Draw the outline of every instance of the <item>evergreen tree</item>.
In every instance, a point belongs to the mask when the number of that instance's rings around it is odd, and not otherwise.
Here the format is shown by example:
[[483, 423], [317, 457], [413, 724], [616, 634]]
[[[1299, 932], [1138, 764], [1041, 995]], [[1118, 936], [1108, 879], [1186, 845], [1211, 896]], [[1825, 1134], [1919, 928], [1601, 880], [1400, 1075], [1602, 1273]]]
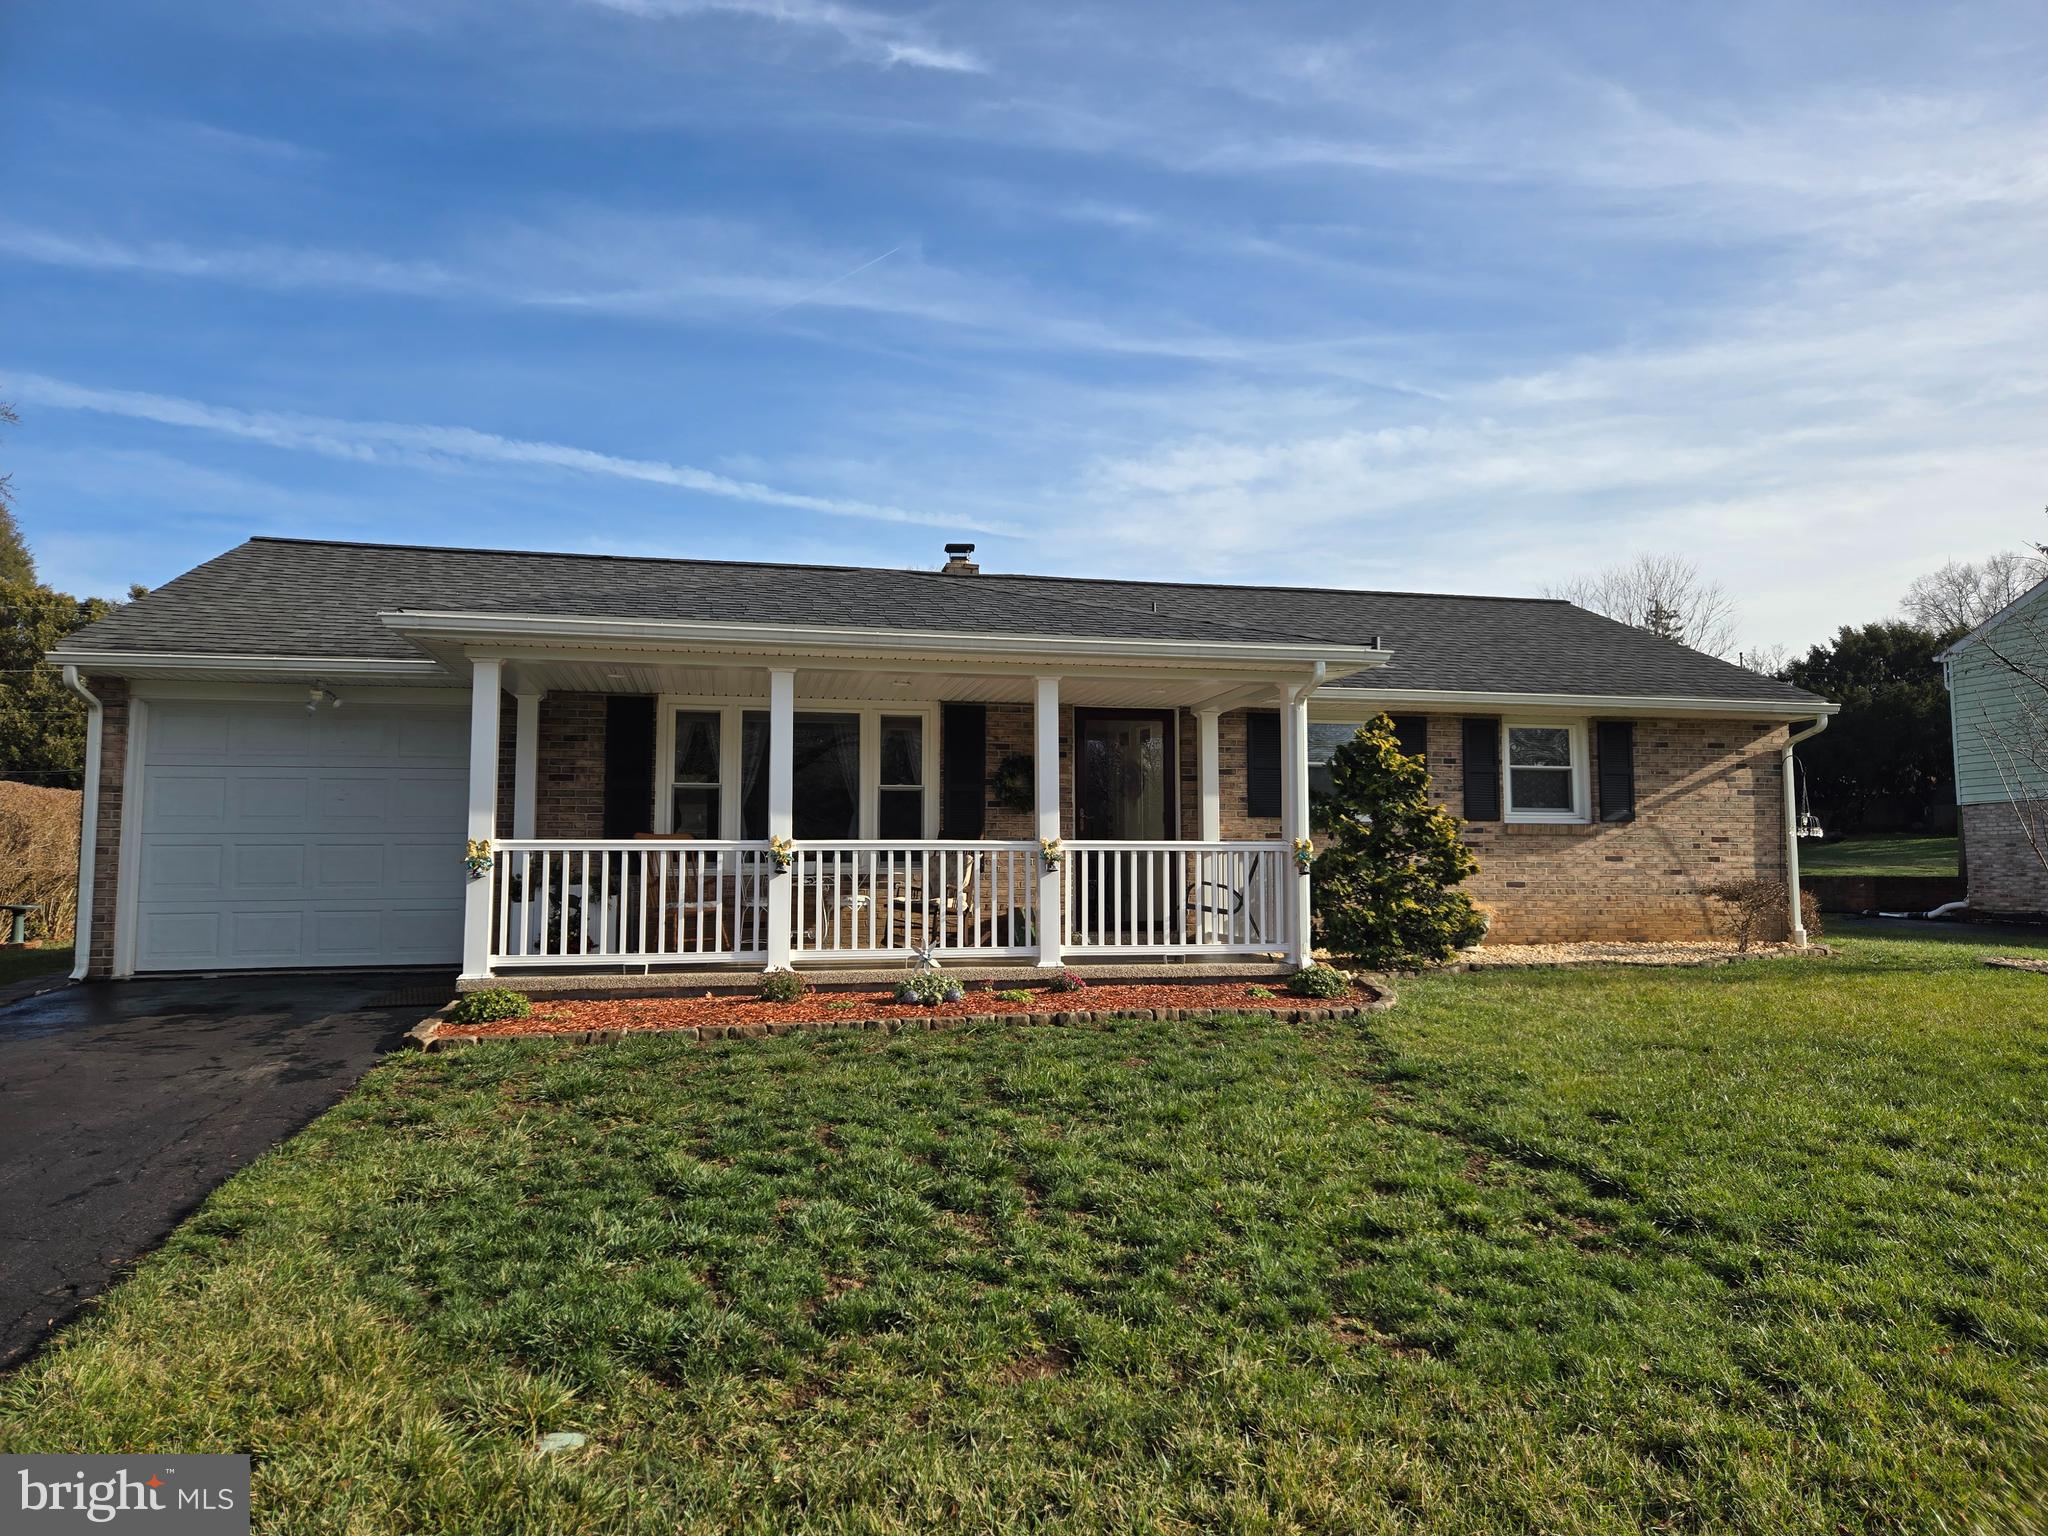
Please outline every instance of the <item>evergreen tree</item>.
[[44, 655], [68, 635], [112, 611], [114, 605], [100, 598], [78, 599], [35, 583], [0, 582], [0, 776], [47, 786], [77, 788], [82, 784], [85, 710], [81, 702], [64, 688], [56, 670], [45, 663]]
[[[0, 583], [32, 583], [37, 579], [33, 559], [23, 537], [14, 514], [10, 475], [0, 475]], [[19, 419], [12, 408], [4, 402], [0, 402], [0, 424], [14, 425]]]
[[1955, 802], [1949, 701], [1936, 655], [1961, 636], [1961, 629], [1939, 631], [1906, 622], [1892, 621], [1841, 628], [1832, 643], [1814, 647], [1784, 668], [1782, 678], [1842, 705], [1829, 729], [1796, 749], [1816, 813], [1831, 834], [1867, 827], [1881, 830], [1920, 825], [1932, 810]]
[[1467, 894], [1456, 888], [1478, 868], [1454, 818], [1429, 798], [1427, 772], [1420, 760], [1401, 753], [1389, 718], [1379, 716], [1333, 754], [1330, 764], [1332, 793], [1316, 806], [1315, 822], [1324, 843], [1314, 863], [1313, 906], [1320, 942], [1333, 952], [1378, 968], [1441, 961], [1483, 937], [1485, 922]]

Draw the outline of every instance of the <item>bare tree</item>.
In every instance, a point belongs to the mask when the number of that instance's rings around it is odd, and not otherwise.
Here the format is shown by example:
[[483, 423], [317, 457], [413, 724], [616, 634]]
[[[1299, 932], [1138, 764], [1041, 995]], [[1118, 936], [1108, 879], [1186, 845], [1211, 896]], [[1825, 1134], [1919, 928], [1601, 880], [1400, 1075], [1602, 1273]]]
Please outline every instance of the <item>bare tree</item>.
[[2018, 598], [2048, 574], [2048, 559], [2040, 553], [2005, 551], [1980, 562], [1950, 561], [1938, 570], [1915, 579], [1901, 604], [1906, 617], [1933, 630], [1971, 629]]
[[1685, 556], [1641, 554], [1626, 562], [1565, 583], [1545, 587], [1544, 593], [1716, 656], [1725, 656], [1733, 646], [1735, 608], [1724, 587], [1704, 576], [1694, 562]]
[[1738, 649], [1732, 659], [1736, 664], [1746, 669], [1768, 677], [1779, 677], [1794, 658], [1795, 653], [1779, 643]]

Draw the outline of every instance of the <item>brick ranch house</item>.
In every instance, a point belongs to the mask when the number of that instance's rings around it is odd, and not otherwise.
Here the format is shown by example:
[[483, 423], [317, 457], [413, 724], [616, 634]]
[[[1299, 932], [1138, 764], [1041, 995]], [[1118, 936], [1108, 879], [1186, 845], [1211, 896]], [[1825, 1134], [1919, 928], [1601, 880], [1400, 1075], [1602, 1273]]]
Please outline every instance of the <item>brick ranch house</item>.
[[460, 963], [465, 980], [538, 971], [899, 963], [920, 947], [996, 964], [1307, 956], [1310, 879], [1293, 857], [1326, 756], [1363, 721], [1388, 712], [1474, 846], [1498, 942], [1712, 935], [1726, 917], [1705, 888], [1735, 877], [1797, 875], [1784, 771], [1792, 740], [1835, 709], [1817, 697], [1559, 601], [982, 574], [959, 545], [942, 573], [256, 539], [198, 567], [67, 640], [50, 658], [90, 704], [80, 974]]

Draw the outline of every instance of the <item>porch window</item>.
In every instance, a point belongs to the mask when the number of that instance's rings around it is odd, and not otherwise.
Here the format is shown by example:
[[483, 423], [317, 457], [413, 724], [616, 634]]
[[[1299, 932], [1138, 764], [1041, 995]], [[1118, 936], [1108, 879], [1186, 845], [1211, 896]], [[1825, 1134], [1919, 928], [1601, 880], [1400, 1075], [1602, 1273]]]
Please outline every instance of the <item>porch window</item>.
[[[859, 837], [861, 793], [861, 717], [853, 713], [796, 712], [794, 719], [792, 776], [793, 782], [793, 836], [798, 840], [839, 840]], [[769, 722], [768, 712], [748, 710], [742, 716], [742, 758], [760, 763], [759, 771], [752, 775], [743, 804], [742, 836], [753, 841], [768, 837], [768, 819], [766, 762]]]
[[1509, 820], [1571, 822], [1585, 820], [1584, 778], [1586, 766], [1583, 727], [1578, 723], [1508, 724], [1504, 725]]
[[[798, 841], [830, 842], [866, 838], [916, 841], [935, 834], [937, 733], [935, 711], [903, 703], [818, 703], [794, 712], [792, 745], [793, 835]], [[698, 839], [765, 840], [768, 834], [769, 713], [756, 702], [664, 695], [653, 754], [658, 830]]]
[[918, 839], [924, 835], [925, 820], [924, 755], [924, 717], [883, 715], [879, 723], [880, 751], [877, 799], [877, 836], [889, 839]]
[[672, 831], [698, 839], [717, 839], [721, 834], [721, 796], [722, 792], [721, 715], [714, 711], [679, 711], [675, 718], [675, 738], [672, 789]]

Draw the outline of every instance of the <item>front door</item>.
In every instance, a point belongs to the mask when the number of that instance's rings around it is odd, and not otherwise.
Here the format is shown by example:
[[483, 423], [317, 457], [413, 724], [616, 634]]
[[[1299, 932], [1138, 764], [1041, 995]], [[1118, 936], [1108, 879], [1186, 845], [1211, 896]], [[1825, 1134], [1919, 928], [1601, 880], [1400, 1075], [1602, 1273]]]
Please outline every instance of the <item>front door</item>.
[[1175, 760], [1172, 712], [1076, 710], [1076, 820], [1078, 837], [1085, 841], [1164, 841], [1172, 835]]

